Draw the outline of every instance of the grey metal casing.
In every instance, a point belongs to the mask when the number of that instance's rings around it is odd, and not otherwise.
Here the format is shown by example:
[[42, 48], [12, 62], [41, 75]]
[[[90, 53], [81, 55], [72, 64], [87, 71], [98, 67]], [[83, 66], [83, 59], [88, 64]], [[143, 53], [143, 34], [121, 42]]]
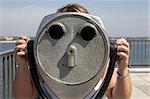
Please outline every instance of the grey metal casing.
[[[70, 12], [71, 13], [62, 13], [49, 15], [45, 17], [42, 21], [37, 33], [34, 44], [34, 50], [36, 63], [38, 71], [39, 77], [41, 77], [41, 85], [44, 82], [47, 86], [58, 98], [65, 99], [83, 99], [86, 95], [90, 93], [98, 82], [108, 62], [109, 58], [109, 46], [110, 48], [108, 37], [100, 20], [96, 17], [89, 14], [78, 13], [74, 13]], [[57, 22], [59, 22], [64, 25], [66, 29], [65, 33], [61, 39], [57, 40], [52, 39], [47, 31], [52, 24]], [[86, 41], [82, 39], [79, 32], [82, 27], [86, 24], [92, 24], [96, 29], [96, 36], [90, 41]], [[77, 48], [76, 64], [77, 63], [75, 67], [67, 67], [67, 56], [66, 52], [68, 48], [71, 44]]]

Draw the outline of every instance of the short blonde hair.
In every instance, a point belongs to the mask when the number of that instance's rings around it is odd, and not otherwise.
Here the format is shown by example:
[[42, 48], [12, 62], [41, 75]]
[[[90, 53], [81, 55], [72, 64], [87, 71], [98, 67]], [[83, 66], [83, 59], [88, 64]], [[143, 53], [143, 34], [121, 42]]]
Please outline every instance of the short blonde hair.
[[78, 4], [69, 4], [57, 10], [57, 13], [66, 12], [78, 12], [85, 13], [89, 13], [87, 9], [82, 6]]

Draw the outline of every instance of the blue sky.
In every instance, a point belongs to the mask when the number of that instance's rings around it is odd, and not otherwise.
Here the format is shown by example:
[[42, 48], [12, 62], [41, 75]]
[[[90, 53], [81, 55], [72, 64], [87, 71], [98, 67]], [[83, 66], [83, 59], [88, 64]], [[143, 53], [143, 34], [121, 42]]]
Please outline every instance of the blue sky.
[[35, 36], [40, 22], [44, 16], [53, 13], [59, 8], [69, 3], [77, 3], [82, 5], [88, 9], [90, 13], [97, 16], [101, 18], [105, 26], [107, 34], [114, 37], [114, 36], [121, 37], [119, 36], [132, 37], [140, 37], [144, 36], [145, 37], [149, 36], [150, 38], [150, 28], [149, 30], [150, 24], [150, 1], [148, 0], [0, 0], [0, 36], [5, 35], [18, 35], [16, 36], [24, 35]]

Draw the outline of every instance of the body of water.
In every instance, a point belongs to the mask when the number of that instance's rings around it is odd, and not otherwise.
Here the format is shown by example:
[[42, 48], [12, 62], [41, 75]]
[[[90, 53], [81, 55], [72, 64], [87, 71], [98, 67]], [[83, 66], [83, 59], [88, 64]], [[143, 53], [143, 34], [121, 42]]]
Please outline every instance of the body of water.
[[7, 51], [8, 50], [16, 48], [15, 47], [15, 42], [0, 42], [0, 52]]

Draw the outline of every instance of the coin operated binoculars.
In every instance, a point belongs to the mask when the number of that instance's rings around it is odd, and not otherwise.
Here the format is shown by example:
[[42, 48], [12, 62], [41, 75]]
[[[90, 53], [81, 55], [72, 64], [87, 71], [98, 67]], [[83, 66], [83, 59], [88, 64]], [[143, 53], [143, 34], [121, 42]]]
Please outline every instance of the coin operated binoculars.
[[71, 12], [67, 13], [63, 13], [53, 14], [47, 16], [43, 19], [39, 28], [36, 36], [34, 40], [30, 41], [27, 46], [29, 62], [32, 77], [36, 87], [40, 95], [44, 99], [100, 99], [104, 95], [113, 73], [116, 56], [116, 47], [115, 43], [110, 43], [104, 29], [101, 21], [98, 17], [88, 14]]

